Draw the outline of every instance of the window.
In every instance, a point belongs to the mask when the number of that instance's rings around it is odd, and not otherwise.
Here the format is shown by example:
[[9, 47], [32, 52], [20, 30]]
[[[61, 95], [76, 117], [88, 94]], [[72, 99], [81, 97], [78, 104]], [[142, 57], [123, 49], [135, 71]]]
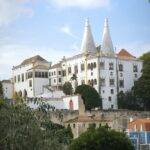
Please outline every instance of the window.
[[110, 79], [110, 86], [114, 86], [114, 79]]
[[43, 71], [42, 74], [42, 78], [44, 78], [45, 73]]
[[123, 88], [124, 86], [124, 80], [119, 80], [119, 87]]
[[56, 75], [56, 72], [54, 70], [54, 75]]
[[49, 79], [49, 84], [51, 87], [51, 79]]
[[71, 74], [71, 67], [68, 67], [68, 74]]
[[91, 69], [91, 65], [89, 63], [88, 65], [88, 69]]
[[45, 78], [48, 78], [48, 72], [45, 72]]
[[28, 79], [33, 77], [33, 73], [32, 72], [28, 72]]
[[56, 83], [56, 79], [54, 79], [54, 83]]
[[20, 82], [20, 75], [18, 75], [18, 82]]
[[119, 71], [123, 71], [123, 65], [121, 64], [119, 64]]
[[61, 75], [61, 71], [58, 71], [58, 74]]
[[112, 100], [111, 96], [109, 96], [108, 99], [110, 102]]
[[91, 72], [91, 76], [93, 76], [93, 72]]
[[78, 66], [76, 64], [74, 67], [74, 73], [77, 74], [78, 72]]
[[62, 73], [63, 76], [66, 76], [66, 70], [63, 70]]
[[32, 87], [32, 80], [29, 80], [29, 87]]
[[120, 77], [123, 77], [123, 73], [120, 73]]
[[110, 75], [113, 76], [113, 72], [110, 72]]
[[103, 78], [100, 79], [101, 86], [105, 86], [105, 79]]
[[100, 62], [100, 69], [104, 70], [105, 69], [105, 65], [104, 62]]
[[137, 74], [133, 75], [136, 77], [134, 78], [137, 78]]
[[38, 72], [35, 72], [35, 78], [39, 77], [38, 76]]
[[53, 72], [51, 74], [53, 77]]
[[24, 74], [22, 74], [22, 82], [24, 82]]
[[61, 82], [61, 78], [59, 78], [59, 82]]
[[114, 66], [113, 63], [109, 63], [109, 70], [114, 70]]
[[49, 72], [49, 76], [51, 76], [51, 72]]
[[16, 83], [16, 75], [14, 78], [14, 82]]
[[133, 72], [138, 72], [138, 68], [137, 65], [133, 65]]
[[73, 124], [73, 128], [75, 128], [75, 124]]
[[81, 71], [84, 71], [85, 69], [85, 68], [84, 64], [81, 64]]
[[95, 61], [93, 67], [96, 68], [96, 63]]
[[91, 62], [91, 70], [93, 70], [94, 66], [93, 62], [92, 64]]
[[111, 89], [111, 94], [114, 94], [114, 89]]
[[97, 81], [98, 80], [94, 79], [94, 84], [97, 85]]
[[111, 105], [111, 109], [115, 108], [114, 107], [114, 105]]

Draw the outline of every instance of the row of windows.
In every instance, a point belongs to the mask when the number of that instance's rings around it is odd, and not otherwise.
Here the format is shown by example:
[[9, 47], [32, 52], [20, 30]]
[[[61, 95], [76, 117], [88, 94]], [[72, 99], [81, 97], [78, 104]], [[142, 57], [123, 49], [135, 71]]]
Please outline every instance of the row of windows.
[[[26, 78], [27, 79], [33, 78], [33, 73], [34, 72], [29, 72], [24, 74], [23, 72], [21, 75], [14, 76], [14, 80], [15, 84], [17, 82], [24, 82]], [[37, 78], [48, 78], [48, 72], [35, 72], [35, 76], [34, 77]]]
[[[76, 64], [74, 67], [74, 72], [73, 72], [71, 67], [68, 67], [68, 74], [74, 73], [77, 74], [78, 72], [78, 67]], [[90, 70], [94, 70], [92, 69], [96, 68], [97, 64], [96, 66], [96, 62], [92, 63], [89, 63], [88, 66], [89, 71]], [[105, 68], [105, 63], [104, 62], [100, 62], [100, 69], [104, 70]], [[118, 66], [118, 70], [121, 71], [125, 70], [124, 69], [123, 64], [119, 64]], [[59, 75], [63, 74], [61, 75], [66, 76], [66, 70], [61, 71], [63, 72], [59, 71], [58, 70], [58, 75]], [[114, 63], [109, 63], [109, 70], [114, 70]], [[138, 68], [137, 65], [133, 65], [133, 72], [138, 72]], [[84, 71], [85, 69], [85, 65], [82, 63], [80, 67], [81, 71]], [[49, 75], [49, 76], [53, 76], [54, 75], [55, 76], [56, 75], [56, 71], [52, 71], [54, 72], [50, 72]]]
[[[58, 78], [58, 82], [61, 83], [62, 81], [62, 79], [60, 78]], [[49, 82], [50, 86], [52, 84], [52, 80], [50, 78]], [[53, 79], [53, 83], [57, 83], [57, 79]]]

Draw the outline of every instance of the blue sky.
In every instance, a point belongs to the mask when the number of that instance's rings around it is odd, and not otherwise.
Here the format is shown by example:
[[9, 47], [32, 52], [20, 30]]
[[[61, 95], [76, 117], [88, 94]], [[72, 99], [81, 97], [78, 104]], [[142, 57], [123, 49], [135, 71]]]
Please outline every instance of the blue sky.
[[64, 56], [68, 56], [76, 54], [80, 52], [80, 48], [83, 32], [85, 19], [89, 17], [95, 42], [95, 43], [100, 44], [101, 42], [103, 27], [105, 18], [108, 17], [109, 21], [111, 35], [114, 46], [118, 52], [122, 48], [126, 49], [131, 53], [136, 56], [140, 56], [144, 52], [150, 51], [150, 3], [146, 0], [128, 0], [124, 1], [120, 0], [0, 0], [0, 80], [11, 77], [11, 68], [19, 63], [24, 59], [31, 57], [38, 54], [44, 57], [49, 61], [56, 62]]

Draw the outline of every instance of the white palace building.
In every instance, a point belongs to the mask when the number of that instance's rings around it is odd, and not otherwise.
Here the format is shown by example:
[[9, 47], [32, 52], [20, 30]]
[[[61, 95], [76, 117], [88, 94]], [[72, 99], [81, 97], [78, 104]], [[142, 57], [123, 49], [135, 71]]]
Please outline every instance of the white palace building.
[[[56, 64], [52, 65], [52, 64], [41, 57], [40, 56], [36, 56], [23, 61], [20, 65], [13, 67], [13, 80], [14, 86], [13, 91], [18, 93], [22, 96], [33, 97], [37, 97], [47, 91], [55, 93], [55, 92], [60, 91], [59, 99], [63, 95], [60, 90], [62, 86], [65, 82], [70, 81], [74, 88], [78, 85], [84, 84], [88, 84], [94, 87], [100, 94], [102, 98], [103, 109], [117, 109], [117, 94], [121, 91], [126, 91], [131, 89], [137, 79], [141, 76], [142, 72], [142, 61], [131, 55], [130, 53], [123, 49], [118, 53], [115, 53], [109, 30], [108, 19], [105, 19], [102, 41], [101, 45], [95, 47], [95, 45], [89, 22], [89, 20], [86, 20], [85, 26], [81, 48], [80, 53], [74, 56], [67, 58], [65, 57]], [[71, 80], [73, 76], [76, 77], [76, 80]], [[51, 98], [56, 96], [52, 94]]]

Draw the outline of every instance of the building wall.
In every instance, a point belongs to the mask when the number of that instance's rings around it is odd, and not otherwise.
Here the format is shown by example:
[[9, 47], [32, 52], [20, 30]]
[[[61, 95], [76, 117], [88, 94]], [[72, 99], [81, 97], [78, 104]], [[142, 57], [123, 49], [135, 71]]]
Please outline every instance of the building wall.
[[14, 84], [10, 83], [5, 82], [7, 83], [4, 82], [2, 83], [3, 91], [4, 98], [8, 99], [12, 99], [13, 97], [13, 85]]
[[[103, 62], [104, 64], [104, 68], [101, 67], [101, 65], [99, 69], [97, 62], [98, 60], [96, 56], [91, 56], [87, 61], [87, 65], [96, 63], [96, 67], [92, 69], [87, 69], [87, 81], [96, 80], [97, 83], [94, 83], [93, 86], [100, 94], [102, 98], [103, 109], [117, 109], [117, 95], [119, 91], [125, 91], [123, 92], [130, 90], [134, 84], [134, 80], [135, 82], [141, 75], [142, 65], [142, 61], [132, 59], [123, 59], [115, 57], [100, 57], [99, 62], [99, 63]], [[77, 66], [78, 68], [78, 72], [76, 73], [78, 85], [81, 85], [84, 79], [84, 83], [86, 78], [85, 79], [86, 74], [84, 69], [84, 71], [81, 70], [81, 64], [85, 64], [85, 58], [81, 56], [76, 58], [71, 59], [67, 59], [64, 61], [62, 61], [62, 70], [66, 70], [66, 75], [64, 78], [62, 75], [62, 85], [67, 81], [71, 81], [71, 78], [75, 72], [74, 67]], [[137, 67], [137, 72], [133, 72], [133, 66], [136, 65]], [[119, 69], [119, 65], [121, 64], [123, 65], [123, 69], [121, 72]], [[114, 64], [113, 65], [113, 69], [111, 70], [108, 68], [110, 67], [110, 63]], [[110, 85], [110, 80], [114, 80], [114, 85]], [[71, 68], [71, 73], [67, 72], [69, 67]], [[106, 83], [102, 84], [102, 83], [102, 79], [104, 79]], [[54, 80], [58, 80], [57, 75]], [[100, 81], [100, 85], [98, 84], [99, 79]], [[100, 79], [98, 75], [98, 74], [100, 74]], [[75, 88], [74, 85], [73, 83], [73, 88]], [[50, 79], [52, 79], [53, 80], [54, 79], [50, 77]], [[123, 82], [122, 84], [119, 82]]]

